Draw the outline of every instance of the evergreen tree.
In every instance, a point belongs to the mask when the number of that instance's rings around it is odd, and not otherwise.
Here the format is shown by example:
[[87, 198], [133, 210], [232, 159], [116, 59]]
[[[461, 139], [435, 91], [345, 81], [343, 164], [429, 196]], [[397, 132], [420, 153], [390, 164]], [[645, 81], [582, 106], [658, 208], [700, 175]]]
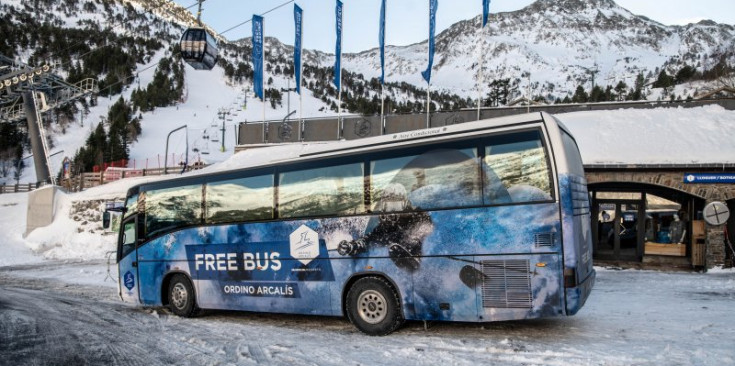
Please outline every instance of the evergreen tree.
[[662, 88], [666, 89], [669, 88], [674, 85], [674, 79], [670, 76], [667, 74], [665, 70], [661, 70], [656, 81], [653, 85], [654, 88]]
[[588, 102], [589, 98], [589, 97], [583, 86], [579, 85], [576, 89], [571, 101], [573, 102], [571, 103], [584, 103]]

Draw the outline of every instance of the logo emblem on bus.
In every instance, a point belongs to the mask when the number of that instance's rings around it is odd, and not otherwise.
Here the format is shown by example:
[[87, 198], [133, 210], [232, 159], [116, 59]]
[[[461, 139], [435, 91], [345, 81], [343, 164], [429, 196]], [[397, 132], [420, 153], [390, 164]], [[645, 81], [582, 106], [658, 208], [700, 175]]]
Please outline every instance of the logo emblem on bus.
[[319, 255], [318, 234], [314, 230], [302, 224], [300, 227], [290, 234], [290, 255], [306, 266], [309, 263]]
[[124, 285], [128, 290], [132, 290], [135, 284], [134, 275], [129, 271], [127, 271], [124, 275]]

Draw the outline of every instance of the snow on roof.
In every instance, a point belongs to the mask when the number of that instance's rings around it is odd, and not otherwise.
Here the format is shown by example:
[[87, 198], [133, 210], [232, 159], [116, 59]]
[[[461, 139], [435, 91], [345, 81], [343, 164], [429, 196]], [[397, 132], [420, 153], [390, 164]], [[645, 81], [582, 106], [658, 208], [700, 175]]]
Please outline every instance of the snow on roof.
[[716, 105], [687, 108], [626, 109], [607, 111], [592, 111], [568, 113], [556, 115], [574, 135], [579, 146], [584, 165], [613, 164], [721, 164], [735, 162], [735, 111], [730, 111]]

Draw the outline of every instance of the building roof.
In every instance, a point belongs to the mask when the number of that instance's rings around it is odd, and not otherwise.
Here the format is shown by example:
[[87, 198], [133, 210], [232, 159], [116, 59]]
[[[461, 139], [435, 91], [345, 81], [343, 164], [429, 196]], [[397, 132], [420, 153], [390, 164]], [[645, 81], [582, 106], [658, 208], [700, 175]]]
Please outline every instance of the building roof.
[[715, 165], [722, 164], [726, 167], [735, 162], [735, 112], [716, 105], [703, 106], [705, 107], [687, 108], [624, 109], [607, 111], [591, 111], [567, 113], [556, 115], [568, 128], [575, 137], [579, 146], [583, 161], [586, 166], [615, 166], [674, 165], [687, 166], [700, 164]]

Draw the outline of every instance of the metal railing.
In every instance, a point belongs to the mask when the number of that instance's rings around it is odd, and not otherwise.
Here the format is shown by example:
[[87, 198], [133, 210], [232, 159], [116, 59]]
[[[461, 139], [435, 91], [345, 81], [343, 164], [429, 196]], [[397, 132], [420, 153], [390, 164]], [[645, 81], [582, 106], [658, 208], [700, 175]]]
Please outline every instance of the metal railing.
[[[352, 140], [367, 137], [385, 135], [427, 128], [426, 113], [416, 114], [399, 114], [387, 115], [382, 118], [378, 115], [370, 116], [361, 116], [357, 115], [343, 116], [341, 120], [337, 117], [311, 118], [299, 120], [274, 120], [262, 122], [243, 122], [239, 124], [237, 134], [237, 144], [239, 149], [265, 144], [343, 140]], [[630, 109], [650, 109], [662, 107], [680, 107], [689, 108], [710, 105], [719, 105], [729, 110], [735, 110], [735, 99], [714, 99], [708, 100], [673, 101], [648, 101], [542, 105], [510, 107], [484, 108], [480, 110], [480, 119], [486, 119], [542, 111], [554, 114], [584, 111]], [[428, 127], [439, 127], [473, 121], [477, 121], [477, 109], [465, 109], [457, 111], [432, 112]]]

